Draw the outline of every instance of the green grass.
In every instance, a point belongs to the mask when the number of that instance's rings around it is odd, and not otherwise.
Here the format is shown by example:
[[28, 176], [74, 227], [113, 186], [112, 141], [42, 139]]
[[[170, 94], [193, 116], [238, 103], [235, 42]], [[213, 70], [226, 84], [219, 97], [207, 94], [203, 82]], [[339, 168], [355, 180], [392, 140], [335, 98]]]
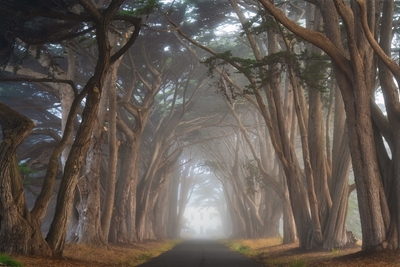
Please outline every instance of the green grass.
[[151, 253], [140, 253], [142, 254], [138, 254], [135, 258], [135, 260], [140, 261], [148, 261], [154, 257], [155, 256]]
[[292, 267], [306, 267], [306, 263], [302, 260], [298, 259], [299, 260], [295, 260], [289, 263], [289, 266]]
[[21, 267], [24, 265], [18, 261], [17, 261], [13, 259], [9, 256], [4, 254], [0, 254], [0, 262], [2, 265], [16, 267]]
[[245, 255], [250, 253], [251, 250], [249, 246], [237, 244], [234, 244], [232, 247], [233, 250]]
[[340, 248], [332, 248], [332, 253], [333, 255], [338, 256], [340, 253]]

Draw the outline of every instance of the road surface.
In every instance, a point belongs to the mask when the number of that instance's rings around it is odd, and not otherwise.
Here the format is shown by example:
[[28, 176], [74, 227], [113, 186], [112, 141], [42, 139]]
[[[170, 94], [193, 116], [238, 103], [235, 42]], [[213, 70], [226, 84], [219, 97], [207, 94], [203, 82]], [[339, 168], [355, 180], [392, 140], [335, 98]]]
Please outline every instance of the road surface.
[[240, 254], [230, 250], [226, 247], [213, 240], [195, 239], [184, 241], [176, 246], [171, 250], [166, 252], [146, 263], [140, 265], [137, 267], [226, 267], [264, 267], [266, 266], [249, 259]]

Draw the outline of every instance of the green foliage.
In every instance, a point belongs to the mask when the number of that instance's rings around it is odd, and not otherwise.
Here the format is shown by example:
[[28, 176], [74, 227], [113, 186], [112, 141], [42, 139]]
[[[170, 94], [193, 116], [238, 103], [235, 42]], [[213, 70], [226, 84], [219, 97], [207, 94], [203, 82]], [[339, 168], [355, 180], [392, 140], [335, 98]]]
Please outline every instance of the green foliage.
[[161, 5], [158, 0], [140, 0], [135, 2], [137, 6], [130, 10], [126, 9], [121, 11], [120, 15], [132, 16], [136, 16], [147, 15], [147, 16], [155, 11], [159, 8], [161, 7]]
[[153, 258], [153, 254], [151, 253], [142, 253], [138, 255], [135, 258], [135, 260], [140, 261], [148, 261]]
[[227, 51], [215, 55], [210, 57], [203, 61], [201, 62], [204, 63], [209, 69], [209, 75], [212, 76], [214, 71], [216, 67], [223, 65], [226, 65], [228, 60], [232, 57], [232, 54], [230, 50], [227, 50]]
[[333, 255], [338, 256], [340, 253], [340, 248], [332, 248], [332, 253]]
[[20, 171], [22, 174], [26, 174], [28, 175], [36, 172], [36, 171], [29, 168], [27, 164], [28, 163], [21, 163], [23, 164], [19, 164], [18, 167]]
[[306, 263], [302, 260], [299, 259], [295, 260], [289, 263], [289, 266], [292, 267], [306, 267]]
[[[219, 80], [216, 85], [216, 93], [222, 95], [224, 99], [228, 101], [231, 104], [235, 101], [240, 94], [236, 92], [236, 91], [233, 85], [226, 79], [224, 75], [221, 75]], [[229, 72], [228, 72], [224, 70], [222, 71], [225, 72], [229, 77]]]
[[[258, 35], [263, 33], [267, 31], [272, 31], [276, 33], [280, 33], [281, 32], [280, 28], [281, 26], [277, 23], [275, 19], [268, 15], [262, 10], [260, 10], [257, 14], [257, 15], [251, 18], [244, 26], [244, 30], [248, 31], [253, 34]], [[244, 32], [241, 34], [244, 35]]]
[[[329, 81], [331, 65], [329, 58], [325, 55], [321, 55], [317, 53], [310, 53], [306, 50], [299, 54], [293, 53], [289, 51], [282, 51], [265, 56], [262, 60], [258, 60], [247, 58], [235, 57], [230, 50], [217, 54], [204, 60], [203, 63], [208, 67], [210, 76], [212, 76], [214, 69], [229, 63], [238, 65], [239, 67], [238, 71], [249, 77], [253, 77], [258, 83], [260, 87], [271, 82], [272, 80], [279, 79], [282, 73], [286, 71], [288, 67], [292, 67], [300, 81], [300, 84], [309, 88], [323, 92], [326, 92], [329, 87], [330, 79]], [[248, 86], [244, 93], [248, 94], [252, 94], [253, 90]]]
[[303, 85], [307, 85], [308, 87], [322, 92], [326, 91], [329, 85], [328, 79], [331, 66], [331, 62], [327, 55], [323, 55], [316, 53], [310, 53], [306, 50], [297, 56], [296, 62], [302, 62], [301, 67], [299, 64], [295, 70], [297, 70], [297, 75], [300, 79], [300, 81]]
[[242, 245], [238, 244], [233, 244], [232, 247], [233, 250], [245, 255], [250, 253], [251, 250], [249, 246]]
[[15, 267], [21, 267], [24, 265], [18, 261], [17, 261], [13, 259], [9, 256], [4, 254], [0, 254], [0, 265], [10, 266]]
[[[293, 50], [297, 43], [303, 41], [294, 39], [296, 37], [285, 30], [269, 15], [261, 10], [256, 16], [252, 17], [244, 27], [243, 35], [247, 32], [256, 35], [262, 34], [268, 31], [272, 31], [282, 36], [290, 42], [290, 51], [281, 51], [266, 56], [260, 60], [255, 60], [252, 55], [241, 57], [234, 56], [232, 51], [236, 48], [230, 46], [227, 51], [212, 56], [203, 61], [209, 69], [209, 73], [212, 74], [215, 68], [229, 63], [233, 65], [239, 66], [238, 72], [255, 79], [261, 87], [280, 77], [282, 73], [286, 71], [289, 66], [292, 68], [299, 79], [300, 84], [309, 88], [323, 92], [327, 90], [329, 83], [331, 64], [328, 56], [310, 52], [306, 50], [299, 52]], [[248, 94], [252, 94], [254, 88], [248, 86], [244, 93]], [[236, 43], [236, 47], [240, 45]], [[241, 49], [244, 50], [248, 51], [248, 49]]]
[[246, 190], [248, 194], [252, 194], [256, 193], [255, 187], [256, 183], [260, 183], [262, 181], [262, 177], [258, 167], [255, 161], [256, 160], [250, 160], [243, 164], [243, 168], [247, 171], [247, 175], [245, 176], [246, 186]]

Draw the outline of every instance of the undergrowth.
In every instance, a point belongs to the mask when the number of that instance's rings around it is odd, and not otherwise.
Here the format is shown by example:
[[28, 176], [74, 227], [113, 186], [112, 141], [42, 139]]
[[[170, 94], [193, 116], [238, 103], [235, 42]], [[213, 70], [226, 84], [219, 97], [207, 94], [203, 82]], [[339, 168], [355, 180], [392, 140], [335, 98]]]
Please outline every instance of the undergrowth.
[[65, 256], [79, 260], [80, 258], [90, 262], [98, 262], [107, 263], [111, 266], [136, 266], [148, 261], [171, 249], [176, 245], [182, 241], [178, 240], [170, 240], [168, 241], [157, 241], [139, 242], [132, 246], [128, 245], [119, 245], [111, 246], [111, 249], [103, 248], [92, 248], [85, 246], [73, 244], [69, 244], [64, 252]]
[[24, 265], [18, 261], [13, 259], [9, 256], [5, 254], [0, 254], [0, 265], [8, 266], [13, 267], [21, 267]]
[[295, 260], [289, 263], [289, 267], [305, 267], [307, 266], [305, 262], [302, 260], [299, 259]]
[[249, 246], [234, 244], [232, 248], [234, 250], [242, 254], [248, 254], [250, 252], [250, 248]]

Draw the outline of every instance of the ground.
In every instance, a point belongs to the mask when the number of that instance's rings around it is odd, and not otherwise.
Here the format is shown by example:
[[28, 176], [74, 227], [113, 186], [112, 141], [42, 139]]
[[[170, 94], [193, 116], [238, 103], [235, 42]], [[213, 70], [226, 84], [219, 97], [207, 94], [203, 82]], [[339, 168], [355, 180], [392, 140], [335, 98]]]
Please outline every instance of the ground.
[[291, 267], [319, 267], [323, 266], [348, 267], [359, 267], [370, 266], [379, 267], [400, 266], [400, 250], [390, 250], [382, 252], [361, 252], [360, 242], [358, 245], [353, 245], [340, 249], [335, 249], [331, 251], [320, 249], [309, 251], [299, 249], [298, 244], [280, 245], [281, 241], [278, 239], [269, 239], [247, 240], [234, 240], [224, 241], [225, 244], [235, 250], [255, 260], [263, 263], [269, 267], [282, 267], [286, 266]]
[[[350, 246], [346, 248], [329, 251], [323, 250], [303, 251], [298, 248], [298, 244], [283, 245], [279, 245], [280, 239], [258, 239], [256, 240], [230, 240], [222, 242], [234, 250], [263, 263], [267, 266], [272, 267], [282, 267], [286, 266], [293, 267], [310, 267], [331, 266], [340, 267], [344, 266], [349, 267], [372, 266], [381, 267], [396, 266], [400, 266], [400, 250], [391, 250], [383, 252], [365, 253], [361, 252], [361, 247], [357, 245]], [[113, 267], [136, 266], [172, 248], [178, 241], [151, 241], [149, 240], [142, 243], [138, 243], [131, 245], [119, 245], [113, 246], [109, 249], [103, 249], [78, 245], [68, 245], [65, 250], [63, 259], [55, 259], [39, 257], [32, 257], [12, 255], [13, 258], [18, 260], [23, 263], [24, 267], [38, 266], [43, 267]]]
[[296, 245], [281, 245], [269, 249], [269, 251], [263, 254], [259, 259], [262, 262], [266, 263], [267, 266], [292, 266], [291, 264], [297, 263], [300, 265], [293, 265], [296, 266], [321, 267], [322, 266], [333, 266], [337, 267], [342, 266], [350, 267], [371, 266], [381, 267], [396, 266], [400, 266], [400, 254], [398, 250], [394, 251], [392, 250], [384, 252], [366, 254], [361, 252], [359, 246], [355, 247], [349, 247], [338, 250], [329, 251], [323, 250], [303, 251], [298, 249]]
[[136, 266], [142, 264], [150, 259], [159, 255], [175, 246], [180, 242], [175, 240], [167, 241], [160, 241], [146, 240], [146, 241], [129, 245], [114, 245], [109, 248], [99, 248], [73, 244], [67, 245], [65, 250], [61, 259], [55, 259], [46, 257], [28, 256], [12, 255], [12, 258], [17, 260], [22, 263], [24, 267], [106, 267], [115, 267]]

